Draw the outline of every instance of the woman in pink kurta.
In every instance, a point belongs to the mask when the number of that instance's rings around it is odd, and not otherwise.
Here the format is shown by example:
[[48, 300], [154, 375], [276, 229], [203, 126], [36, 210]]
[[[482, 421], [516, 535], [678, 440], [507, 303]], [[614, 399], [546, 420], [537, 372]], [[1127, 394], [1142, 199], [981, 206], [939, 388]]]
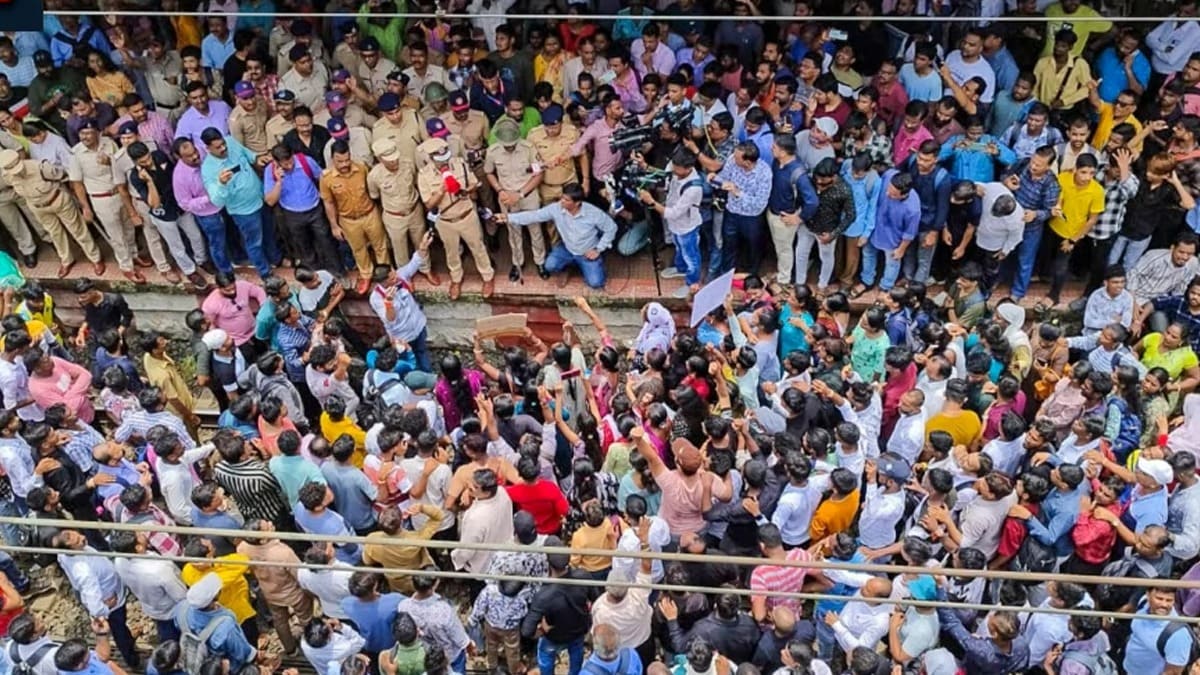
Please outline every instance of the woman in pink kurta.
[[29, 390], [32, 397], [41, 409], [46, 409], [55, 404], [62, 403], [70, 410], [74, 410], [78, 418], [89, 425], [94, 420], [94, 408], [89, 396], [92, 380], [91, 374], [86, 368], [62, 359], [44, 354], [38, 350], [30, 353], [26, 366], [29, 372]]

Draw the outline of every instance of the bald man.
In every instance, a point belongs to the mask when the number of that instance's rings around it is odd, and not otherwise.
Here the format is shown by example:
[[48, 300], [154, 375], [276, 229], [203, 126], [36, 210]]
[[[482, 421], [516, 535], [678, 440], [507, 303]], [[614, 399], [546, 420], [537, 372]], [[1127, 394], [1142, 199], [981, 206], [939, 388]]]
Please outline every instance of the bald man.
[[871, 577], [846, 604], [841, 612], [828, 612], [825, 617], [825, 623], [833, 629], [838, 644], [845, 653], [849, 654], [857, 647], [862, 646], [874, 651], [879, 643], [887, 633], [892, 605], [885, 601], [890, 597], [892, 590], [892, 583], [889, 579]]

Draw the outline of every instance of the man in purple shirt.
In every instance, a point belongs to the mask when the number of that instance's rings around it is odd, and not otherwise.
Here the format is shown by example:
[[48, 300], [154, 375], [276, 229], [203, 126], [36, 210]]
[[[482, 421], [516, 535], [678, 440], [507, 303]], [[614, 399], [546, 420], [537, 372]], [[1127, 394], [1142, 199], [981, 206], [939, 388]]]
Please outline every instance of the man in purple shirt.
[[228, 119], [232, 109], [222, 100], [209, 100], [207, 86], [202, 82], [190, 82], [185, 89], [189, 107], [177, 123], [175, 138], [190, 138], [194, 146], [203, 153], [204, 144], [201, 139], [201, 134], [206, 128], [213, 127], [220, 131], [222, 135], [229, 135]]
[[863, 247], [863, 262], [861, 282], [853, 291], [852, 296], [856, 297], [875, 284], [878, 254], [884, 254], [884, 268], [879, 290], [890, 291], [896, 283], [907, 248], [917, 236], [921, 212], [920, 199], [913, 187], [914, 183], [911, 174], [893, 169], [885, 173], [881, 179], [886, 188], [879, 196], [875, 223], [871, 231], [863, 234], [858, 243]]
[[660, 30], [657, 23], [650, 23], [642, 29], [642, 38], [631, 43], [630, 53], [634, 67], [638, 75], [643, 78], [648, 74], [653, 72], [664, 78], [668, 77], [674, 70], [676, 62], [675, 54], [660, 38]]
[[639, 79], [631, 64], [630, 52], [619, 47], [611, 47], [607, 54], [612, 79], [605, 83], [605, 78], [600, 78], [597, 85], [610, 84], [625, 107], [629, 112], [640, 113], [645, 112], [647, 103], [641, 91]]
[[211, 261], [219, 272], [232, 273], [233, 267], [227, 250], [226, 227], [219, 208], [212, 203], [204, 186], [200, 168], [203, 157], [198, 148], [189, 137], [184, 136], [175, 139], [171, 150], [179, 159], [173, 171], [172, 182], [176, 201], [184, 212], [194, 217], [199, 227], [204, 234], [208, 244]]
[[[614, 152], [610, 145], [610, 140], [615, 130], [620, 127], [626, 109], [621, 98], [610, 95], [602, 103], [604, 116], [587, 127], [571, 149], [571, 156], [580, 158], [582, 179], [581, 186], [590, 199], [595, 199], [603, 185], [603, 178], [615, 172], [623, 163], [625, 159], [623, 152]], [[589, 156], [587, 149], [590, 144], [593, 153]]]

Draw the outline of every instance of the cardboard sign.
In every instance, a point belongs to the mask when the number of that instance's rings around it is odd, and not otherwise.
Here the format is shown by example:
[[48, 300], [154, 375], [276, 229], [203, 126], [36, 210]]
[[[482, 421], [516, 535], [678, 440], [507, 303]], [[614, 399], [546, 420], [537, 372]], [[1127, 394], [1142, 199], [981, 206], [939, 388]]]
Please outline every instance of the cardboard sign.
[[519, 336], [523, 335], [527, 326], [528, 315], [524, 313], [509, 313], [476, 319], [476, 332], [480, 339], [486, 339], [505, 336]]

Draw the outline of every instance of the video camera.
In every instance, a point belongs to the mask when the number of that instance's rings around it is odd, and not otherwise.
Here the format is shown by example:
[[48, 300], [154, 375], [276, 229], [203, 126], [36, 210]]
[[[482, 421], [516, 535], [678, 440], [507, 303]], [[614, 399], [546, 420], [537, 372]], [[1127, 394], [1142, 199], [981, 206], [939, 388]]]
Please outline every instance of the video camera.
[[620, 176], [612, 175], [605, 178], [605, 186], [611, 196], [610, 201], [610, 214], [616, 214], [625, 208], [625, 199], [631, 204], [640, 204], [638, 192], [643, 189], [653, 192], [659, 189], [665, 189], [669, 174], [664, 171], [652, 168], [643, 169], [637, 162], [630, 162]]
[[686, 136], [690, 134], [693, 111], [691, 105], [686, 103], [677, 107], [666, 106], [661, 108], [647, 124], [639, 124], [638, 116], [630, 114], [622, 120], [622, 125], [615, 130], [610, 140], [610, 149], [614, 152], [622, 152], [640, 149], [643, 145], [658, 141], [658, 130], [664, 125], [669, 126], [677, 135]]

